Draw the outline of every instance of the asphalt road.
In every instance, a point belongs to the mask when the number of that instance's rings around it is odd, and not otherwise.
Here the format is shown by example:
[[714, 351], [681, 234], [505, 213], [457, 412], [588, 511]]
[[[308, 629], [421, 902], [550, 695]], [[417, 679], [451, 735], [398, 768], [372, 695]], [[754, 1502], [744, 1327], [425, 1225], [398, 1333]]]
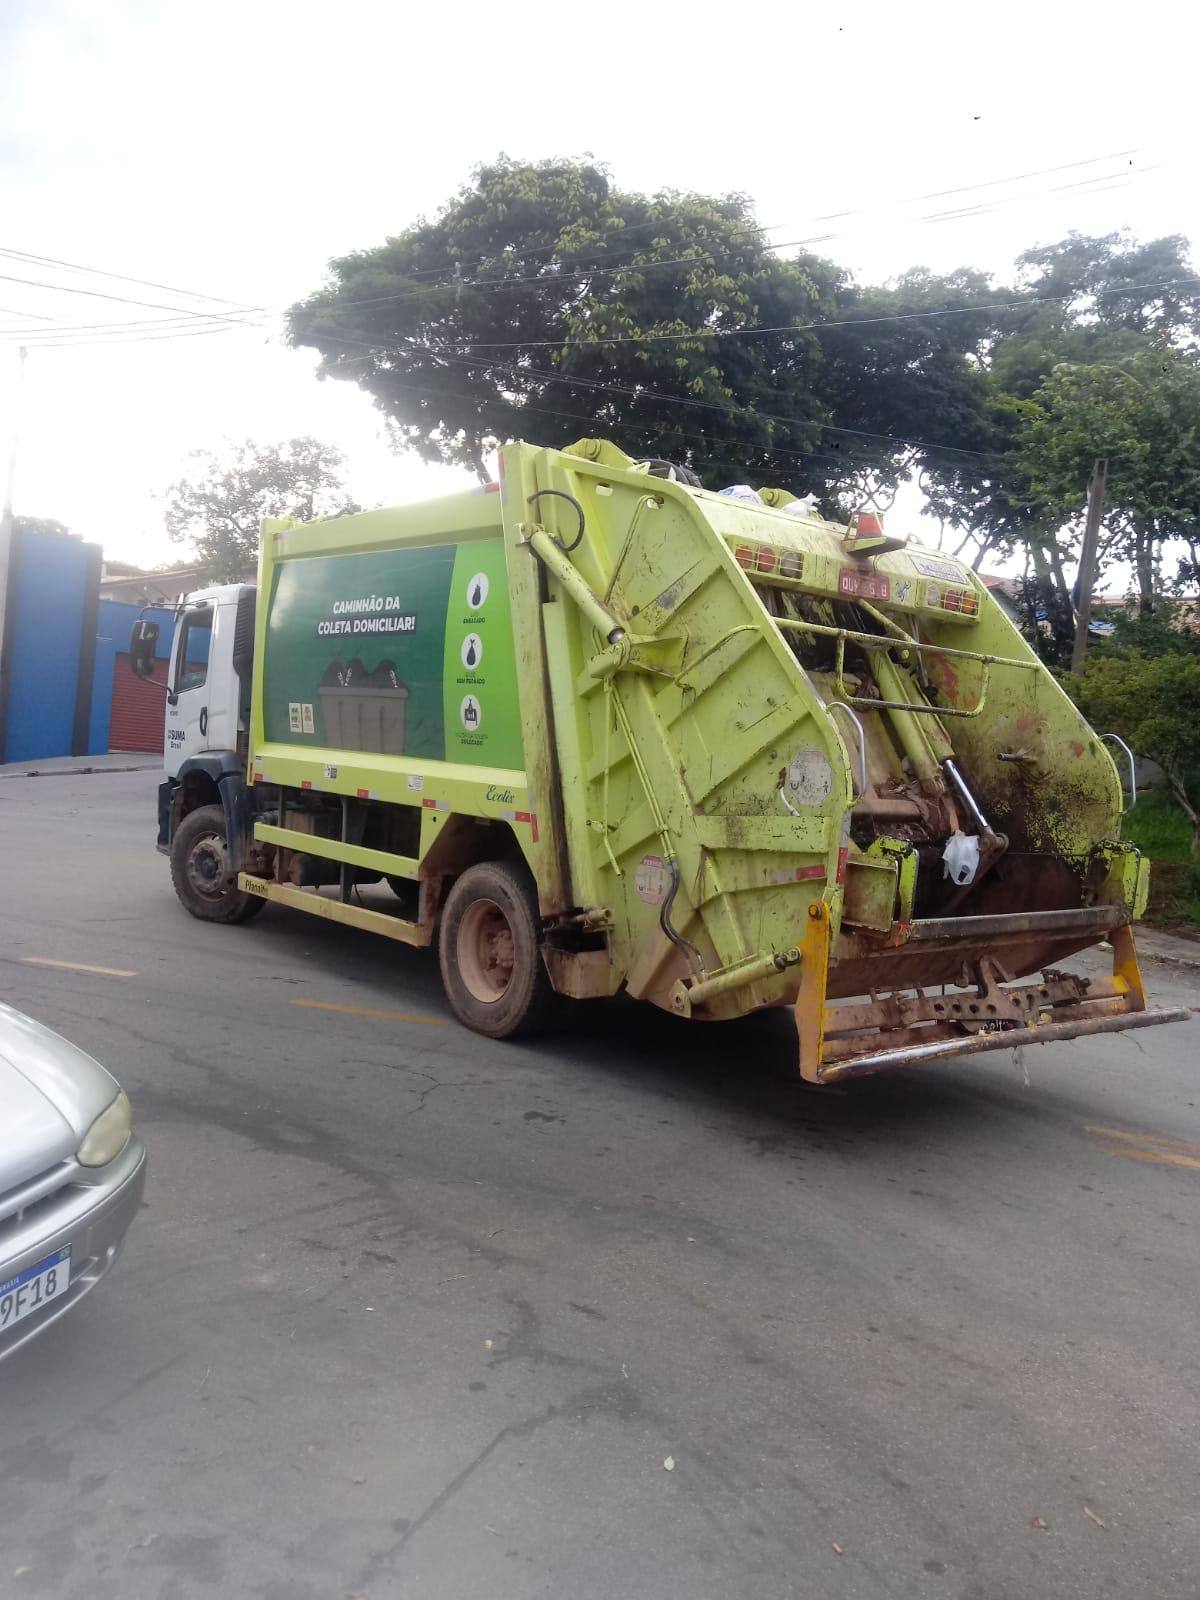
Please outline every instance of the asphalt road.
[[[380, 1596], [445, 1600], [652, 1600], [1121, 1597], [1193, 1600], [1200, 1590], [1199, 1126], [1196, 1024], [1027, 1052], [1028, 1081], [1007, 1052], [863, 1081], [836, 1095], [802, 1088], [786, 1017], [704, 1029], [628, 1004], [578, 1006], [571, 1031], [533, 1046], [492, 1045], [449, 1022], [431, 959], [273, 906], [247, 928], [204, 927], [178, 908], [154, 840], [153, 772], [0, 780], [0, 995], [67, 1035], [119, 1073], [151, 1156], [145, 1207], [117, 1269], [84, 1305], [0, 1368], [0, 1594], [107, 1600]], [[1153, 970], [1156, 1001], [1200, 1003], [1196, 979]], [[27, 964], [29, 958], [119, 969], [125, 977]]]

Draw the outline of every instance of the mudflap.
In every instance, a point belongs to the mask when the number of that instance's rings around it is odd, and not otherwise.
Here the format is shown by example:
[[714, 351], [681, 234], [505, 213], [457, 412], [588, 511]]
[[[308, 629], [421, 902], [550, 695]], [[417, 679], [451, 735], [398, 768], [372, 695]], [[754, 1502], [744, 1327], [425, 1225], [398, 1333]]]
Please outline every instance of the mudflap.
[[820, 966], [820, 924], [815, 918], [805, 948], [795, 1012], [799, 1039], [801, 1076], [814, 1084], [830, 1084], [890, 1068], [1187, 1020], [1193, 1015], [1187, 1007], [1148, 1009], [1131, 927], [1126, 923], [1108, 931], [1113, 951], [1113, 977], [1092, 979], [1047, 968], [1038, 983], [1013, 985], [999, 960], [986, 954], [971, 963], [976, 985], [950, 991], [944, 985], [929, 994], [915, 984], [910, 992], [871, 995], [869, 1000], [827, 1006], [828, 921], [825, 925], [825, 967]]

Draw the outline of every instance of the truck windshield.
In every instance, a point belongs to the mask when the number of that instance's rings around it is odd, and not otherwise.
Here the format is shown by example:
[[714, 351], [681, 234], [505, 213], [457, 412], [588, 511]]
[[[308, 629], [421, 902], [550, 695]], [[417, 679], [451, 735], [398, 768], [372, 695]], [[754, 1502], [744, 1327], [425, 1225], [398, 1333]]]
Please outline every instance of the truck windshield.
[[176, 692], [182, 692], [202, 686], [206, 681], [213, 622], [213, 612], [210, 606], [188, 612], [184, 619], [177, 663]]

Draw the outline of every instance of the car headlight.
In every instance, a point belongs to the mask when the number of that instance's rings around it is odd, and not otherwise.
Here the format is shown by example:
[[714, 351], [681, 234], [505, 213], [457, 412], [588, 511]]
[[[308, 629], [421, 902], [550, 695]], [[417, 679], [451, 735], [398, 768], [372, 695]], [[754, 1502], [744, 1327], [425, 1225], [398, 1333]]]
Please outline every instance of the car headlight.
[[89, 1167], [103, 1166], [115, 1159], [125, 1147], [131, 1135], [132, 1118], [130, 1101], [124, 1092], [120, 1091], [115, 1099], [94, 1121], [88, 1130], [77, 1152], [77, 1159], [81, 1165]]

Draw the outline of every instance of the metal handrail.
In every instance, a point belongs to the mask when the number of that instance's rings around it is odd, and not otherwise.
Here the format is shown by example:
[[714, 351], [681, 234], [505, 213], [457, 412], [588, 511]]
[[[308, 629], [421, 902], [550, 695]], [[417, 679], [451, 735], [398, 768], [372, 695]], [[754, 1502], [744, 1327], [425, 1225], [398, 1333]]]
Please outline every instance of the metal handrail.
[[1125, 754], [1129, 765], [1129, 777], [1130, 807], [1136, 805], [1137, 801], [1136, 766], [1136, 757], [1126, 742], [1118, 735], [1114, 733], [1107, 733], [1100, 736], [1103, 743], [1110, 741], [1118, 745]]
[[891, 638], [813, 623], [800, 619], [772, 616], [772, 621], [786, 631], [811, 634], [859, 644], [868, 648], [912, 650], [919, 652], [975, 661], [987, 665], [998, 665], [1036, 671], [1043, 665], [1037, 660], [1026, 660], [970, 651], [907, 639]]
[[867, 767], [865, 730], [861, 720], [853, 709], [844, 701], [827, 701], [826, 709], [831, 712], [840, 709], [851, 719], [856, 729], [859, 752], [860, 779], [857, 794], [853, 795], [852, 804], [857, 804], [864, 797], [867, 787]]
[[964, 709], [936, 706], [926, 702], [893, 701], [853, 695], [845, 684], [844, 675], [846, 640], [840, 637], [837, 641], [835, 685], [847, 705], [873, 710], [887, 709], [939, 716], [963, 718], [975, 718], [981, 714], [985, 706], [989, 687], [991, 661], [982, 658], [982, 679], [978, 701], [972, 709]]

